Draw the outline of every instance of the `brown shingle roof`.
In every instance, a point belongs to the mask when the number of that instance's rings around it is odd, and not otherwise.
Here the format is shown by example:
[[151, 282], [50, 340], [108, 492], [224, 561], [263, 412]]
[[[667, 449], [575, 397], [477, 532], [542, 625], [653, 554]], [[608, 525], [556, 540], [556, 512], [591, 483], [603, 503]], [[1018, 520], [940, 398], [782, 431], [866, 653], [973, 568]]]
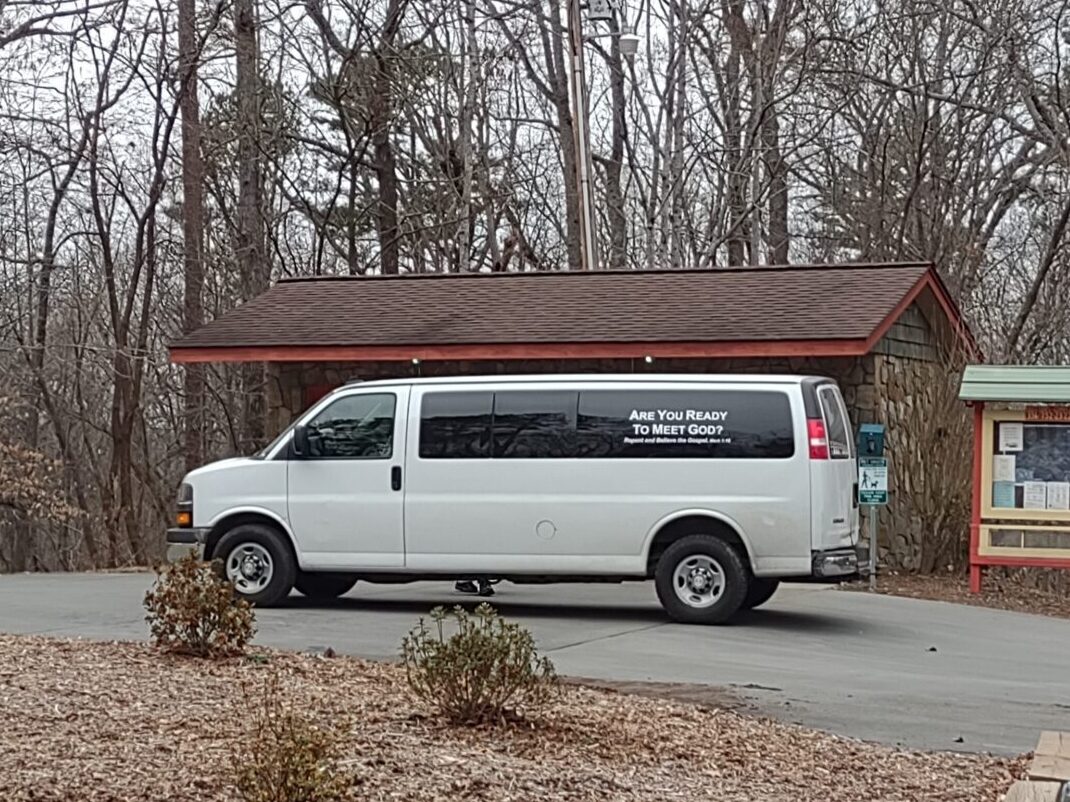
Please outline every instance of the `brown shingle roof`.
[[681, 271], [573, 272], [506, 274], [420, 275], [385, 277], [324, 277], [283, 280], [259, 297], [172, 344], [173, 350], [228, 348], [575, 343], [783, 341], [867, 339], [931, 270], [926, 264], [886, 264]]

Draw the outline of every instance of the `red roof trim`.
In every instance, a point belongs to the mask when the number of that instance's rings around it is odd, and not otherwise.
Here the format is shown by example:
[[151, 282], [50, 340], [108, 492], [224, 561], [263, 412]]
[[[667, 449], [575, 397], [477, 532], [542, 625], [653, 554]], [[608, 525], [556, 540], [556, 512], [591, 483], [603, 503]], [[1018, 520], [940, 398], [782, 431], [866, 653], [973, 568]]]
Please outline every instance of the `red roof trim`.
[[642, 358], [649, 356], [660, 358], [830, 357], [864, 355], [868, 350], [867, 341], [862, 339], [838, 340], [789, 340], [714, 342], [592, 343], [478, 344], [421, 346], [267, 346], [232, 348], [171, 348], [171, 360], [176, 363], [213, 362], [254, 362], [409, 361], [416, 358], [422, 361], [460, 360], [465, 361], [521, 359], [561, 359]]

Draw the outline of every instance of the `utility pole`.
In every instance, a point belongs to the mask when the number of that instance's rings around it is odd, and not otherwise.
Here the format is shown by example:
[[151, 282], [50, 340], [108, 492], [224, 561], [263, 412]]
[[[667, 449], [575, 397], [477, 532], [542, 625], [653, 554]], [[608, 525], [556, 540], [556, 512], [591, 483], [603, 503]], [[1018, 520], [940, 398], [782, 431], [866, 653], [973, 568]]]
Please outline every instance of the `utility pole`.
[[592, 167], [590, 145], [588, 107], [583, 51], [584, 45], [580, 5], [580, 0], [568, 0], [568, 33], [571, 64], [570, 90], [573, 109], [573, 124], [576, 172], [575, 178], [579, 199], [579, 224], [581, 240], [580, 245], [582, 270], [598, 270], [599, 263], [597, 251], [592, 183]]

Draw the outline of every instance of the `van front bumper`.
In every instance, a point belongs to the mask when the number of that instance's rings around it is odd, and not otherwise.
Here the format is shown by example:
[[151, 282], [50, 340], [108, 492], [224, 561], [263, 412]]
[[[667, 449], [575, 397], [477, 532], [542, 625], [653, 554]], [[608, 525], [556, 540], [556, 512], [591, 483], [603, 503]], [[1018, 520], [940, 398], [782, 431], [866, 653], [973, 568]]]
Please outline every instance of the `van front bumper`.
[[858, 577], [860, 562], [858, 548], [846, 548], [820, 552], [812, 552], [812, 573], [814, 577], [825, 579], [844, 579]]
[[172, 563], [176, 562], [190, 554], [194, 554], [198, 560], [203, 559], [206, 539], [210, 530], [206, 528], [173, 528], [166, 531], [166, 556], [167, 562]]

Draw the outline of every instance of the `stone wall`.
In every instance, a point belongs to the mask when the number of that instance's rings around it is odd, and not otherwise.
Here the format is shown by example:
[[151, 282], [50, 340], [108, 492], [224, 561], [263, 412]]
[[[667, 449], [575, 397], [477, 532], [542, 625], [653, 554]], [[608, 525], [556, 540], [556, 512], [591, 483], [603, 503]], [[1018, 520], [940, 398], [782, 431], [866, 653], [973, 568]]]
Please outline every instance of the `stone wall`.
[[305, 363], [272, 363], [268, 371], [268, 393], [269, 427], [272, 433], [280, 431], [307, 407], [310, 400], [350, 380], [369, 380], [421, 376], [550, 374], [645, 373], [770, 373], [805, 374], [827, 376], [839, 382], [855, 422], [874, 421], [876, 413], [873, 357], [857, 358], [725, 359], [659, 359], [650, 365], [641, 359], [462, 361], [427, 362], [417, 365], [401, 362]]
[[929, 572], [963, 564], [968, 535], [972, 453], [972, 424], [969, 411], [957, 398], [960, 372], [941, 361], [920, 360], [884, 354], [874, 356], [875, 378], [874, 389], [879, 399], [877, 421], [886, 425], [886, 444], [890, 465], [890, 503], [879, 519], [879, 552], [881, 563], [901, 570]]

